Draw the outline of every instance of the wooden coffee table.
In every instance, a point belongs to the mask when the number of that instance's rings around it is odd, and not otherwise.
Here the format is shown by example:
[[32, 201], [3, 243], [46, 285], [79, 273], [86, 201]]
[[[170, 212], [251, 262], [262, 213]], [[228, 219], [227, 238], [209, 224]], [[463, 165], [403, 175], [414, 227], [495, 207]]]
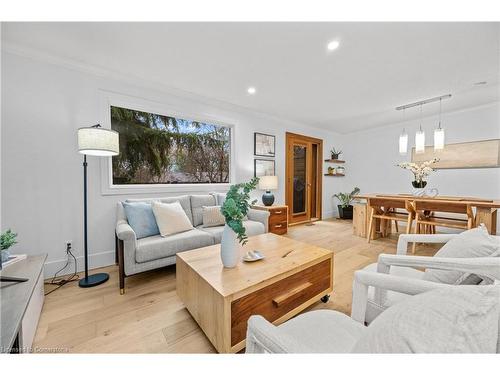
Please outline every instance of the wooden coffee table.
[[252, 315], [262, 315], [268, 320], [276, 324], [282, 323], [321, 299], [325, 302], [333, 289], [333, 252], [328, 250], [273, 234], [269, 233], [251, 237], [243, 249], [243, 253], [249, 250], [260, 250], [266, 259], [251, 263], [240, 262], [235, 268], [229, 269], [223, 267], [220, 257], [220, 244], [177, 254], [176, 273], [177, 293], [193, 317], [219, 353], [234, 353], [244, 348], [248, 318]]

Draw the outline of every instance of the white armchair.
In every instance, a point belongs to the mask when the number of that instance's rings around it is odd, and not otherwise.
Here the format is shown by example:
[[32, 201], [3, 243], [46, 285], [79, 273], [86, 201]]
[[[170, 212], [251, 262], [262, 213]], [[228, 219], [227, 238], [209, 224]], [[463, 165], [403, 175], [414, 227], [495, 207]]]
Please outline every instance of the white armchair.
[[[377, 263], [370, 264], [363, 269], [368, 273], [389, 274], [395, 277], [390, 280], [397, 280], [402, 277], [398, 285], [388, 290], [381, 287], [370, 286], [366, 291], [367, 295], [367, 302], [364, 308], [365, 322], [369, 324], [384, 310], [410, 295], [424, 291], [426, 287], [436, 283], [424, 280], [424, 269], [435, 269], [461, 271], [464, 265], [470, 270], [462, 272], [477, 274], [489, 279], [495, 279], [485, 274], [499, 266], [500, 258], [453, 258], [418, 256], [407, 255], [409, 244], [414, 242], [425, 243], [445, 243], [456, 237], [458, 234], [400, 234], [397, 246], [397, 255], [380, 254]], [[364, 293], [355, 277], [353, 288], [353, 313], [359, 293]], [[370, 277], [362, 273], [357, 277]], [[492, 236], [496, 240], [500, 241], [500, 237]]]
[[[373, 287], [382, 290], [414, 295], [433, 290], [441, 291], [445, 288], [452, 290], [428, 301], [434, 305], [422, 307], [420, 301], [415, 305], [421, 307], [423, 311], [406, 314], [398, 313], [388, 316], [385, 323], [393, 327], [399, 327], [392, 322], [393, 316], [407, 316], [410, 320], [418, 318], [421, 314], [432, 313], [441, 308], [436, 306], [436, 301], [441, 301], [443, 297], [459, 290], [488, 290], [492, 286], [470, 286], [462, 287], [396, 276], [384, 272], [380, 273], [361, 270], [354, 273], [353, 305], [351, 318], [339, 312], [330, 310], [317, 310], [300, 315], [276, 327], [260, 316], [253, 316], [249, 319], [246, 343], [246, 353], [347, 353], [367, 350], [367, 346], [362, 342], [369, 339], [371, 326], [367, 327], [362, 323], [365, 321], [366, 307], [369, 301], [368, 288]], [[430, 257], [405, 257], [404, 262], [396, 255], [380, 255], [380, 263], [385, 270], [393, 265], [408, 265], [409, 263], [446, 270], [452, 269], [467, 272], [473, 272], [490, 277], [496, 280], [500, 279], [500, 258], [454, 259], [439, 259], [434, 263]], [[490, 303], [496, 310], [488, 317], [492, 332], [486, 333], [484, 340], [490, 340], [493, 334], [497, 353], [500, 352], [500, 338], [498, 329], [499, 317], [499, 286], [493, 286], [497, 290], [490, 299]], [[389, 351], [400, 352], [421, 351], [436, 352], [447, 352], [446, 341], [443, 345], [443, 335], [435, 342], [440, 342], [439, 347], [421, 345], [423, 349], [393, 346]], [[423, 324], [421, 330], [428, 329], [422, 335], [433, 340], [433, 334], [441, 334], [438, 328]], [[479, 348], [452, 347], [451, 352], [472, 352]], [[409, 298], [394, 308], [403, 308], [409, 304], [409, 310], [416, 307], [408, 303], [413, 299]], [[460, 338], [470, 333], [459, 331], [468, 329], [464, 326], [455, 327]], [[463, 294], [457, 299], [469, 301], [469, 295]], [[471, 301], [473, 310], [483, 304]], [[468, 313], [477, 317], [475, 313], [469, 305]], [[382, 346], [378, 352], [387, 352], [387, 347]], [[454, 304], [450, 304], [447, 308], [453, 313]], [[407, 342], [404, 337], [400, 342]], [[374, 334], [380, 336], [380, 331]], [[392, 309], [380, 317], [389, 313]], [[451, 321], [455, 318], [450, 316]], [[439, 328], [440, 323], [436, 322]], [[476, 331], [475, 336], [479, 336]]]

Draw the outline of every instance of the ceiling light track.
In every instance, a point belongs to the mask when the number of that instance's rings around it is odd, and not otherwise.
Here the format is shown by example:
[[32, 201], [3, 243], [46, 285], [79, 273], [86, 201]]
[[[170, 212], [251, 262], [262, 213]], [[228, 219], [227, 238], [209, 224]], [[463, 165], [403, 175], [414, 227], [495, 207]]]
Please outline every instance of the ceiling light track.
[[422, 106], [431, 103], [439, 101], [445, 99], [449, 99], [453, 95], [449, 94], [445, 94], [447, 95], [442, 95], [440, 96], [427, 99], [412, 103], [399, 106], [394, 109], [398, 110], [402, 110], [418, 106]]

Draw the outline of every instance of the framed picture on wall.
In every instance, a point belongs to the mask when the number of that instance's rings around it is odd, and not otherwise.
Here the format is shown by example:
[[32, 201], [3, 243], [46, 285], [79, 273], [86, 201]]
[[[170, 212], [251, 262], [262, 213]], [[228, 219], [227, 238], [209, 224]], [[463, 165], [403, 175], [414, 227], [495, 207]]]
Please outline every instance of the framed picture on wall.
[[269, 176], [274, 176], [275, 174], [275, 160], [265, 159], [254, 159], [254, 176], [256, 177]]
[[261, 133], [254, 132], [254, 155], [256, 156], [275, 157], [275, 136]]

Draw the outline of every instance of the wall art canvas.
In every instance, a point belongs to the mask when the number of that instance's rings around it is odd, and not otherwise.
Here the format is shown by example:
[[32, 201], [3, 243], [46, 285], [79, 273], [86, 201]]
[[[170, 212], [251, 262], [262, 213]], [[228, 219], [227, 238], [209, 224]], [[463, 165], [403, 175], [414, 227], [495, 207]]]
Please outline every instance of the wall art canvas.
[[275, 135], [269, 135], [255, 132], [254, 135], [254, 155], [258, 156], [275, 157]]
[[270, 176], [274, 176], [275, 174], [275, 162], [274, 160], [264, 159], [254, 159], [254, 173], [255, 177]]

